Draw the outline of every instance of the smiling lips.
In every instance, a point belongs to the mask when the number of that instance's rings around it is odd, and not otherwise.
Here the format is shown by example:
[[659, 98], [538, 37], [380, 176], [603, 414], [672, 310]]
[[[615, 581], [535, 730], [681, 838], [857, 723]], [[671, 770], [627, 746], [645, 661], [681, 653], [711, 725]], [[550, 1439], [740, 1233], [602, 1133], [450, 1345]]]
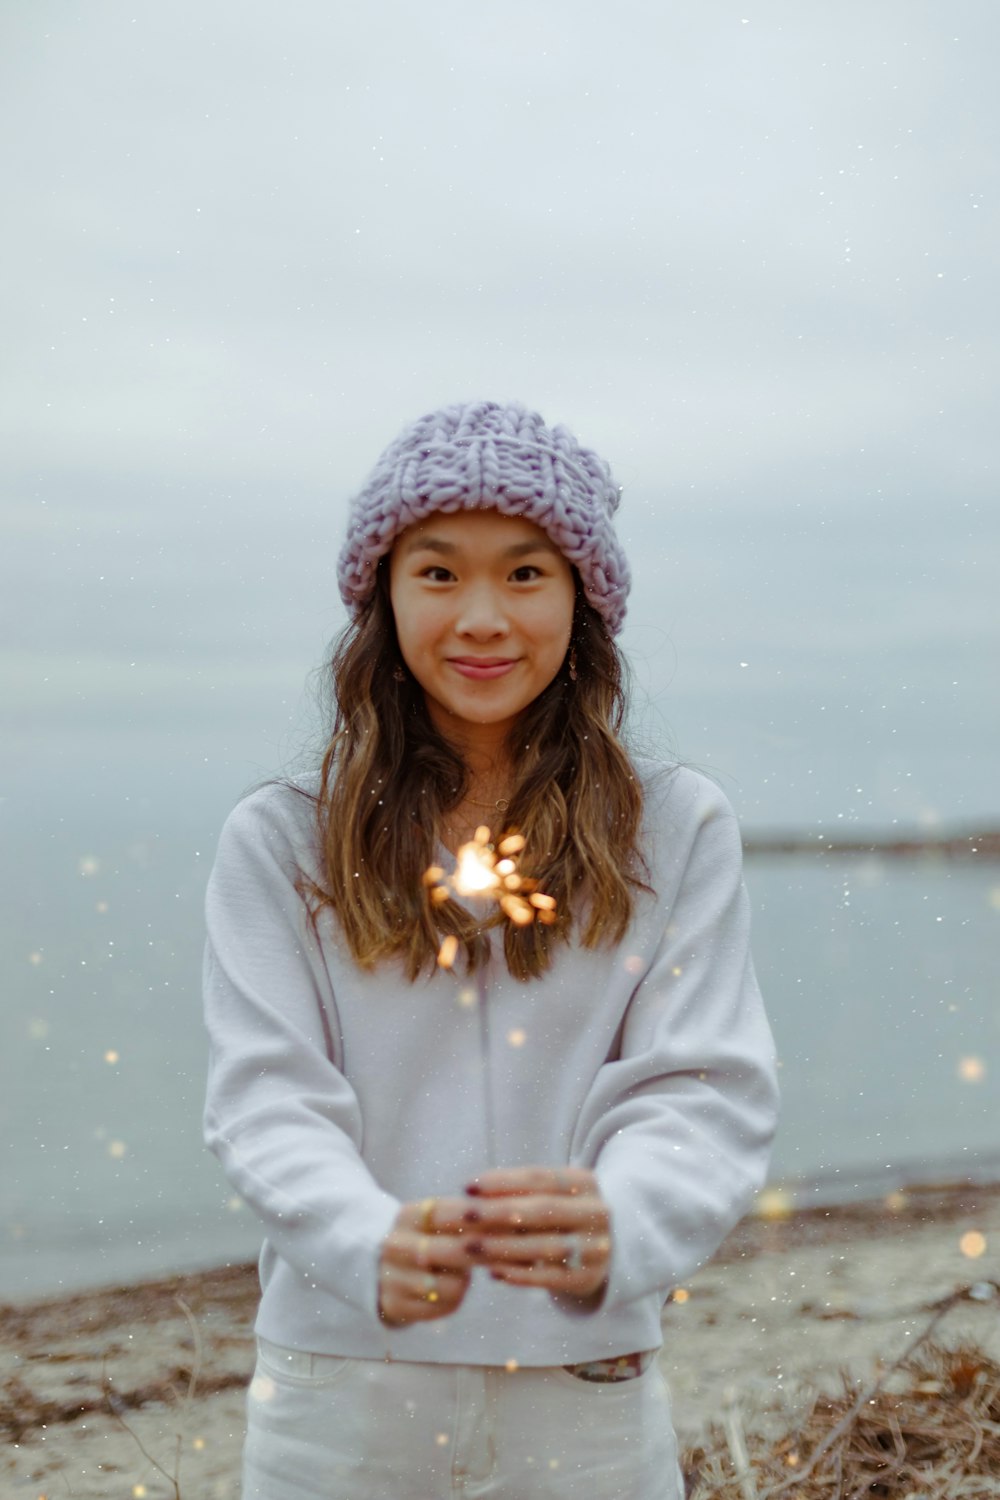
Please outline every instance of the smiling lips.
[[472, 680], [490, 680], [503, 676], [517, 664], [515, 659], [487, 657], [461, 657], [457, 658], [448, 658], [448, 663], [461, 675]]

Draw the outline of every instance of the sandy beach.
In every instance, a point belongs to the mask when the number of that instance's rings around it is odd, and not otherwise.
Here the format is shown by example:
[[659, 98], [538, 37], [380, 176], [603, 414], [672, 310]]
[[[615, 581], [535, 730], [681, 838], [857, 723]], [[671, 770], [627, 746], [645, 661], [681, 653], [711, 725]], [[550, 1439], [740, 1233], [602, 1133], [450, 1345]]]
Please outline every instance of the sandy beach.
[[[924, 1187], [874, 1203], [785, 1214], [780, 1200], [771, 1203], [772, 1216], [749, 1218], [734, 1231], [713, 1261], [677, 1293], [664, 1312], [663, 1366], [673, 1389], [676, 1425], [683, 1444], [693, 1443], [727, 1404], [737, 1406], [745, 1428], [781, 1423], [808, 1389], [839, 1390], [844, 1370], [858, 1383], [871, 1380], [924, 1330], [944, 1299], [955, 1298], [934, 1333], [940, 1343], [972, 1340], [995, 1358], [1000, 1355], [1000, 1190], [999, 1186]], [[0, 1466], [2, 1497], [159, 1500], [237, 1500], [245, 1389], [253, 1364], [252, 1324], [258, 1291], [254, 1267], [237, 1266], [0, 1309], [0, 1422], [6, 1441]]]

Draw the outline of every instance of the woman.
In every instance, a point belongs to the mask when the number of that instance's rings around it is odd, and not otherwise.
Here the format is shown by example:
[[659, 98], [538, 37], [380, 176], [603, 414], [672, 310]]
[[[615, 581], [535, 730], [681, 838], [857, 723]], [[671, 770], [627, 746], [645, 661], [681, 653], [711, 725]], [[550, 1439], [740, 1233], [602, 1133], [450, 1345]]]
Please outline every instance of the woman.
[[[776, 1112], [772, 1046], [750, 962], [739, 828], [721, 793], [694, 772], [630, 760], [619, 734], [625, 705], [614, 635], [621, 627], [630, 574], [611, 521], [620, 497], [603, 460], [524, 407], [480, 403], [433, 412], [389, 447], [354, 504], [340, 564], [341, 593], [353, 617], [332, 659], [336, 724], [315, 786], [269, 786], [243, 801], [226, 824], [209, 890], [205, 1003], [212, 1050], [205, 1132], [233, 1184], [264, 1222], [257, 1369], [249, 1395], [245, 1500], [577, 1496], [595, 1500], [674, 1500], [681, 1494], [668, 1397], [655, 1357], [666, 1295], [714, 1251], [761, 1185]], [[483, 824], [492, 845], [513, 829], [522, 834], [520, 914], [457, 892], [441, 873]]]

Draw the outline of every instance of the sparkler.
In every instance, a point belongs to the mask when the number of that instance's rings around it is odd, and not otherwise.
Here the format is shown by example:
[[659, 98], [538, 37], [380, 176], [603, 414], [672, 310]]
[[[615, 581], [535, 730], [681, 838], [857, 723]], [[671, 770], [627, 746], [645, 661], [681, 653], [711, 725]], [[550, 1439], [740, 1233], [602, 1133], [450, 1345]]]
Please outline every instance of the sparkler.
[[[536, 920], [547, 926], [557, 921], [555, 899], [538, 890], [536, 882], [520, 875], [516, 858], [524, 849], [527, 840], [520, 833], [508, 833], [494, 847], [490, 828], [480, 824], [469, 842], [462, 844], [457, 851], [455, 870], [449, 875], [441, 866], [430, 866], [423, 878], [432, 903], [437, 906], [456, 895], [475, 903], [495, 902], [505, 917], [517, 926], [528, 926]], [[458, 999], [463, 1003], [476, 1002], [479, 1022], [480, 1051], [484, 1087], [488, 1165], [497, 1166], [495, 1120], [490, 1068], [490, 1036], [486, 983], [483, 971], [477, 970], [474, 977], [475, 990], [463, 989]], [[438, 966], [452, 971], [459, 949], [458, 939], [453, 933], [443, 938], [437, 957]]]

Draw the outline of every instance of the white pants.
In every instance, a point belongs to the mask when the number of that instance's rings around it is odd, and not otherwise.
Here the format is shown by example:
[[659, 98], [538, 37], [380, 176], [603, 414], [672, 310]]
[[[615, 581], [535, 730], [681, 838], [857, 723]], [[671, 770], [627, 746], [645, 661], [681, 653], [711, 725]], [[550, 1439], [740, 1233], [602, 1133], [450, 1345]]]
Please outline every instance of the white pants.
[[524, 1369], [363, 1360], [308, 1354], [258, 1340], [258, 1362], [249, 1393], [243, 1500], [441, 1500], [458, 1495], [480, 1500], [683, 1500], [667, 1387], [656, 1360], [638, 1377], [615, 1383], [589, 1383], [560, 1368]]

